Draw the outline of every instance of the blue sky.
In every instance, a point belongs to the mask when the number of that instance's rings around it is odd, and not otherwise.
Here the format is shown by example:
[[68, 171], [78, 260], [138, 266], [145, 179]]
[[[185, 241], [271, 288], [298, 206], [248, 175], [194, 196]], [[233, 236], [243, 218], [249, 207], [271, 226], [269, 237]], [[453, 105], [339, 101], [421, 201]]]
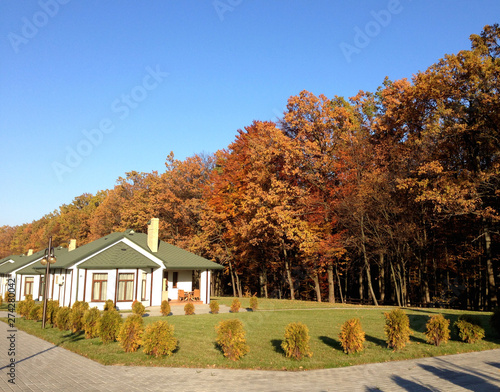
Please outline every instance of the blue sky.
[[179, 160], [203, 152], [212, 153], [232, 142], [238, 130], [257, 120], [275, 120], [283, 112], [288, 98], [304, 89], [316, 94], [353, 96], [360, 90], [375, 91], [387, 75], [392, 80], [408, 77], [426, 68], [448, 53], [470, 48], [469, 35], [480, 33], [484, 25], [496, 23], [500, 14], [500, 1], [431, 1], [234, 0], [139, 1], [51, 0], [30, 1], [0, 0], [0, 166], [3, 186], [0, 195], [0, 226], [27, 223], [38, 219], [86, 192], [92, 193], [113, 187], [119, 177], [132, 170], [143, 172], [164, 171], [164, 161], [171, 150]]

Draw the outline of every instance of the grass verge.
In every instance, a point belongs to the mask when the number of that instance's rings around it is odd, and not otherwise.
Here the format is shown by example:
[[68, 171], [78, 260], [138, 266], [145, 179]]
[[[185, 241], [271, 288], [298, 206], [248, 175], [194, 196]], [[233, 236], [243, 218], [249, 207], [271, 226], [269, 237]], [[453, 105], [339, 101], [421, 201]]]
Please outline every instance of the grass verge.
[[[341, 367], [359, 364], [435, 356], [500, 348], [500, 339], [495, 337], [489, 325], [489, 313], [469, 312], [439, 309], [414, 310], [406, 309], [413, 333], [410, 345], [396, 353], [386, 347], [384, 332], [384, 310], [375, 308], [348, 307], [344, 309], [285, 310], [278, 312], [247, 312], [232, 314], [209, 314], [190, 316], [144, 317], [145, 325], [158, 320], [165, 320], [175, 326], [175, 335], [179, 340], [179, 347], [172, 357], [156, 359], [145, 355], [140, 348], [137, 353], [125, 353], [117, 342], [104, 346], [99, 339], [85, 339], [83, 333], [76, 334], [51, 328], [41, 329], [41, 322], [28, 321], [20, 318], [16, 320], [16, 327], [29, 333], [104, 364], [149, 366], [198, 367], [280, 370], [296, 370]], [[467, 344], [460, 341], [452, 329], [452, 340], [447, 344], [437, 347], [425, 343], [425, 325], [429, 316], [440, 312], [453, 323], [462, 313], [475, 314], [479, 316], [486, 331], [486, 340], [473, 344]], [[215, 325], [221, 320], [238, 317], [245, 326], [250, 352], [238, 362], [233, 362], [226, 359], [215, 344]], [[283, 353], [281, 347], [285, 326], [291, 322], [303, 322], [309, 327], [313, 357], [298, 361], [286, 358]], [[338, 336], [343, 321], [354, 317], [360, 318], [366, 336], [365, 349], [362, 353], [348, 355], [343, 353]]]

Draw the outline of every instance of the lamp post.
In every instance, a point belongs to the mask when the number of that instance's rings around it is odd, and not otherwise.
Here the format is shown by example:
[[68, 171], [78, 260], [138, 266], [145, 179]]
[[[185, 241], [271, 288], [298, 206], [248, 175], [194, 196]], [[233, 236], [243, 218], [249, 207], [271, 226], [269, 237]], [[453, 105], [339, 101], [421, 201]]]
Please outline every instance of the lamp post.
[[49, 238], [49, 244], [47, 249], [45, 249], [45, 254], [42, 260], [41, 259], [41, 263], [44, 267], [46, 265], [45, 281], [44, 296], [43, 308], [42, 329], [46, 328], [45, 327], [46, 317], [47, 306], [48, 292], [49, 272], [50, 264], [54, 264], [56, 262], [56, 258], [54, 254], [54, 249], [52, 246], [52, 235]]

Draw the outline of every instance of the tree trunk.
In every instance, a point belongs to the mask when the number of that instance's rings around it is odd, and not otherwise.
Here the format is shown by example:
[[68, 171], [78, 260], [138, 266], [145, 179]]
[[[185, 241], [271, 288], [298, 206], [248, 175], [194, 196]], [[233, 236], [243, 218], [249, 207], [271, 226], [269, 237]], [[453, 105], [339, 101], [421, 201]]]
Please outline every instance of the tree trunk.
[[360, 300], [363, 300], [364, 298], [364, 294], [363, 277], [363, 268], [360, 268], [358, 279], [359, 287], [359, 296]]
[[365, 237], [364, 228], [363, 217], [360, 224], [361, 228], [361, 240], [363, 256], [367, 278], [368, 288], [375, 306], [378, 306], [378, 302], [375, 296], [371, 280], [370, 266], [369, 263], [366, 249], [365, 244], [366, 239]]
[[290, 267], [288, 260], [285, 260], [285, 264], [286, 276], [290, 291], [290, 296], [291, 300], [295, 300], [294, 290], [294, 286], [291, 272]]
[[339, 292], [341, 303], [344, 303], [343, 293], [342, 290], [341, 281], [339, 276], [337, 266], [335, 269], [339, 289]]
[[397, 302], [399, 307], [401, 307], [401, 301], [399, 288], [398, 286], [394, 268], [392, 261], [390, 261], [390, 265], [393, 279], [394, 285], [394, 291], [396, 294]]
[[314, 283], [317, 302], [322, 302], [321, 297], [321, 291], [320, 287], [319, 278], [318, 274], [315, 271], [312, 275], [312, 279]]
[[489, 230], [487, 226], [485, 226], [484, 229], [485, 246], [486, 260], [486, 269], [488, 289], [488, 304], [490, 310], [494, 308], [497, 304], [497, 296], [494, 271], [491, 254], [491, 236]]
[[328, 285], [328, 302], [333, 303], [335, 303], [334, 284], [333, 273], [333, 265], [329, 263], [327, 267]]
[[380, 301], [384, 303], [385, 297], [385, 267], [384, 254], [380, 252], [379, 257], [379, 267], [380, 265], [379, 272], [379, 285]]
[[233, 273], [232, 263], [229, 260], [230, 274], [232, 283], [233, 293], [233, 297], [236, 297], [237, 295], [237, 289], [234, 276]]
[[260, 289], [260, 296], [266, 298], [268, 298], [267, 281], [267, 272], [266, 270], [262, 270], [260, 273], [259, 277]]

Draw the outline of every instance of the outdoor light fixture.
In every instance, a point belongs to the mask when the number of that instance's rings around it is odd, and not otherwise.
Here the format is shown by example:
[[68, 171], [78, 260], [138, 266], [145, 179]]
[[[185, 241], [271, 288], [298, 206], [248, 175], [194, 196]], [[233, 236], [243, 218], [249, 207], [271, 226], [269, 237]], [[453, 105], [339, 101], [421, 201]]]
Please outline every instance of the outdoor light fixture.
[[41, 261], [40, 261], [43, 266], [46, 266], [45, 280], [44, 282], [45, 286], [44, 293], [43, 308], [42, 329], [46, 328], [45, 327], [46, 317], [48, 290], [49, 274], [50, 264], [54, 264], [56, 262], [56, 258], [54, 254], [54, 249], [52, 246], [52, 235], [49, 238], [49, 244], [47, 249], [45, 249], [45, 254]]

